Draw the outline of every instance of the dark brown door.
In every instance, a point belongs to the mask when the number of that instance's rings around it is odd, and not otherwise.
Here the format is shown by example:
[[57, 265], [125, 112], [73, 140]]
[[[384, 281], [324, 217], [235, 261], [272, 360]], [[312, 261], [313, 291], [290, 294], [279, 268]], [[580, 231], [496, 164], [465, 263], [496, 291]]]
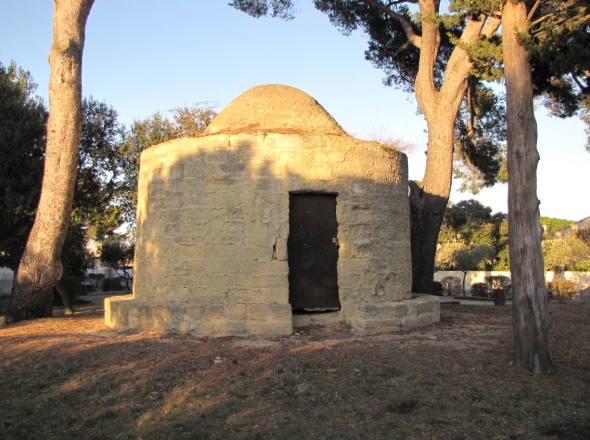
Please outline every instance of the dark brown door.
[[289, 276], [289, 300], [293, 310], [317, 311], [340, 310], [337, 279], [337, 265], [338, 253], [336, 209], [336, 195], [327, 194], [291, 193], [290, 198], [288, 252]]

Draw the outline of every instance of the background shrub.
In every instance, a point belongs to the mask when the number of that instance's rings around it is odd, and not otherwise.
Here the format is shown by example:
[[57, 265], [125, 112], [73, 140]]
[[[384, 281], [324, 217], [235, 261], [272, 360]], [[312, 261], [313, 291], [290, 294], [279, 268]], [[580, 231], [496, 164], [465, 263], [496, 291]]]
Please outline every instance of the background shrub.
[[441, 283], [446, 294], [449, 295], [455, 295], [461, 293], [462, 285], [460, 277], [448, 276], [441, 279]]
[[488, 276], [484, 278], [485, 282], [488, 286], [488, 290], [500, 289], [504, 289], [511, 284], [511, 280], [509, 277], [500, 275], [501, 276]]
[[104, 278], [103, 282], [102, 283], [102, 291], [106, 292], [113, 291], [121, 291], [125, 289], [124, 283], [124, 279], [121, 277], [115, 277], [111, 278]]
[[100, 290], [102, 284], [105, 277], [105, 275], [100, 273], [89, 273], [88, 275], [87, 273], [84, 283], [90, 286], [90, 291], [92, 292]]
[[471, 290], [472, 296], [477, 297], [488, 297], [489, 295], [488, 283], [475, 283], [471, 285]]
[[550, 290], [553, 296], [558, 299], [560, 303], [564, 303], [566, 300], [571, 299], [579, 292], [575, 283], [569, 280], [562, 279], [554, 280], [554, 281], [548, 285], [548, 290]]

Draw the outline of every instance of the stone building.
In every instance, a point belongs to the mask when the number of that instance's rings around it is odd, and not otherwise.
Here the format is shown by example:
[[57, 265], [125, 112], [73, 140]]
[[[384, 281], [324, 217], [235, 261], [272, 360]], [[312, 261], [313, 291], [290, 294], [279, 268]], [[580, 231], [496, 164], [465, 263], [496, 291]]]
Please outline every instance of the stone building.
[[411, 276], [407, 158], [403, 153], [380, 144], [351, 138], [313, 98], [296, 88], [267, 84], [246, 91], [222, 110], [203, 134], [196, 138], [178, 139], [149, 148], [141, 156], [134, 289], [133, 298], [119, 297], [106, 299], [106, 324], [117, 329], [155, 330], [206, 335], [278, 335], [291, 333], [294, 325], [344, 321], [363, 333], [395, 330], [433, 323], [441, 319], [438, 298], [429, 296], [412, 297], [410, 290]]

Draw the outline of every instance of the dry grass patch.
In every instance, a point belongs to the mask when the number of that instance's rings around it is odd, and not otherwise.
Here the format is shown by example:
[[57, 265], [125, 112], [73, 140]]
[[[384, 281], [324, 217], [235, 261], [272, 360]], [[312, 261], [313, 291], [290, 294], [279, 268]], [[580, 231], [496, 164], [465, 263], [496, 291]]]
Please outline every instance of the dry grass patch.
[[590, 341], [588, 335], [590, 314], [587, 304], [552, 304], [552, 345], [558, 373], [549, 377], [534, 377], [510, 366], [513, 351], [511, 309], [506, 307], [444, 305], [441, 325], [405, 333], [360, 337], [345, 326], [310, 328], [284, 338], [231, 338], [213, 339], [145, 333], [118, 334], [105, 329], [100, 306], [85, 306], [74, 317], [59, 315], [50, 319], [22, 323], [0, 330], [0, 439], [127, 438], [131, 439], [182, 438], [239, 439], [262, 438], [273, 439], [310, 438], [367, 439], [590, 439]]

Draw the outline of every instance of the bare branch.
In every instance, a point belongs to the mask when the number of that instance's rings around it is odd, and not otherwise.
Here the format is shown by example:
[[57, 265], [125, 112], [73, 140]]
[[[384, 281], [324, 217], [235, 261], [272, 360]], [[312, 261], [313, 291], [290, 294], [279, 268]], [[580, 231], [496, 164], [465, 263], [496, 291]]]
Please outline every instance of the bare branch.
[[394, 57], [395, 58], [402, 52], [410, 48], [411, 43], [412, 42], [408, 41], [405, 43], [395, 52]]
[[535, 4], [534, 5], [531, 9], [527, 17], [527, 22], [531, 23], [533, 17], [536, 12], [537, 11], [541, 4], [542, 0], [536, 0]]
[[469, 138], [473, 140], [475, 133], [475, 111], [474, 98], [473, 96], [475, 92], [475, 81], [473, 77], [469, 77], [469, 84], [467, 93], [467, 97], [469, 109], [470, 116], [469, 117], [469, 121], [468, 134]]
[[528, 27], [529, 29], [537, 25], [550, 18], [554, 16], [556, 14], [550, 13], [552, 14], [547, 14], [534, 21], [530, 22], [529, 20], [529, 24]]
[[[397, 13], [391, 9], [387, 6], [380, 2], [375, 0], [360, 0], [364, 3], [385, 13], [398, 22], [402, 27], [408, 39], [415, 47], [420, 48], [421, 46], [421, 36], [415, 33], [410, 21], [405, 17]], [[398, 2], [393, 2], [390, 4], [404, 3], [402, 0]], [[413, 3], [417, 3], [417, 1], [407, 1]]]

